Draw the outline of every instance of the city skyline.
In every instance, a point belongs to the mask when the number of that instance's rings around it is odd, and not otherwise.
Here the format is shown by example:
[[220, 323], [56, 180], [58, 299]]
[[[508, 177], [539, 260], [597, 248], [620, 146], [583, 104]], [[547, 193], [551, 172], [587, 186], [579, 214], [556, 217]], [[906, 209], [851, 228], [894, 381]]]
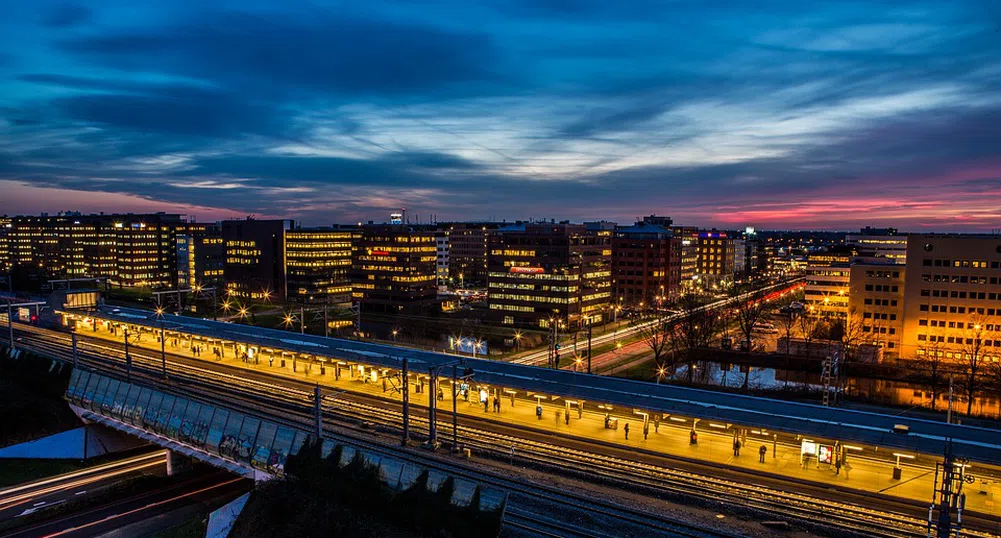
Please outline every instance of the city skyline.
[[627, 223], [644, 214], [670, 214], [678, 223], [729, 228], [848, 230], [871, 224], [911, 231], [983, 231], [998, 228], [1001, 161], [995, 126], [1001, 123], [1001, 20], [997, 9], [983, 1], [941, 3], [731, 2], [723, 9], [682, 2], [669, 7], [644, 2], [618, 8], [598, 2], [553, 1], [474, 5], [446, 1], [414, 5], [368, 4], [334, 8], [314, 2], [289, 6], [276, 2], [210, 8], [189, 1], [142, 8], [115, 0], [95, 8], [61, 2], [14, 5], [0, 26], [13, 46], [0, 53], [0, 191], [0, 213], [174, 211], [209, 221], [252, 215], [295, 219], [308, 225], [383, 219], [399, 206], [441, 221], [495, 217], [510, 220], [547, 216], [576, 221], [604, 219]]

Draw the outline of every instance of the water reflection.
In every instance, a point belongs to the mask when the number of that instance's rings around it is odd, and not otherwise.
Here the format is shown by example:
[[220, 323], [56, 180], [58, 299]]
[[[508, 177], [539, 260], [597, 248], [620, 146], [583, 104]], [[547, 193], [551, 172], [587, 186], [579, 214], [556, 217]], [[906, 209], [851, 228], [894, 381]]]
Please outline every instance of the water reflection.
[[[753, 367], [748, 371], [742, 371], [742, 367], [737, 365], [724, 365], [714, 362], [706, 362], [698, 365], [690, 376], [687, 367], [681, 366], [669, 377], [677, 381], [739, 389], [745, 388], [757, 392], [780, 392], [786, 394], [801, 394], [805, 399], [814, 393], [818, 401], [823, 388], [821, 373], [782, 369]], [[933, 409], [931, 392], [927, 387], [904, 381], [849, 377], [847, 381], [846, 392], [851, 399], [867, 403]], [[973, 415], [981, 417], [1001, 419], [1001, 400], [997, 397], [986, 396], [974, 398]], [[965, 413], [967, 403], [958, 385], [953, 396], [953, 411]], [[948, 407], [948, 389], [941, 389], [936, 396], [935, 410], [942, 411]]]

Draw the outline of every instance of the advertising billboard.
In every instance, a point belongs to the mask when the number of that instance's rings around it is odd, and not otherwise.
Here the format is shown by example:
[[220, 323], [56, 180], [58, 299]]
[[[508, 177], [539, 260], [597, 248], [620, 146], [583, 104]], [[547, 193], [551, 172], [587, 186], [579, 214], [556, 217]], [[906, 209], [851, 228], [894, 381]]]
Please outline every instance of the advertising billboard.
[[544, 269], [541, 267], [510, 267], [510, 273], [519, 274], [540, 274], [544, 273]]

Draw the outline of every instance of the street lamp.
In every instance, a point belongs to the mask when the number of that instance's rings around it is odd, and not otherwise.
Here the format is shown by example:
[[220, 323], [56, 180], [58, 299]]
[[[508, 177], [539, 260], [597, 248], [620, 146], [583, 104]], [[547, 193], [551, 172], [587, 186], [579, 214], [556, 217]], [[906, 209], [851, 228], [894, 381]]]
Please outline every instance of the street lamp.
[[393, 339], [394, 342], [396, 342], [398, 333], [398, 330], [394, 328], [391, 332]]
[[657, 371], [657, 384], [660, 384], [661, 380], [666, 374], [666, 369], [662, 367], [659, 367]]
[[520, 341], [523, 335], [520, 331], [515, 331], [514, 336], [514, 338], [516, 346], [516, 352], [518, 351], [519, 347]]

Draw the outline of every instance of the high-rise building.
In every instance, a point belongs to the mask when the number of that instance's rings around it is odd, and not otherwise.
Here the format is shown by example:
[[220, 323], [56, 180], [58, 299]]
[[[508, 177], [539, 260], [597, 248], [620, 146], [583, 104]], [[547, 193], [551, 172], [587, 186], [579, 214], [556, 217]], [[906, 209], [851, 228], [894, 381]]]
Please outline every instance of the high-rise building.
[[247, 219], [223, 221], [221, 228], [226, 254], [224, 274], [228, 291], [231, 295], [255, 299], [274, 299], [283, 300], [286, 289], [285, 233], [293, 228], [293, 220], [263, 220]]
[[855, 252], [850, 248], [845, 246], [831, 247], [826, 250], [809, 254], [807, 259], [806, 274], [806, 287], [804, 293], [804, 301], [810, 314], [825, 317], [846, 318], [849, 308], [849, 297], [851, 274], [851, 261]]
[[636, 307], [656, 307], [680, 294], [682, 256], [682, 248], [681, 239], [677, 237], [665, 226], [658, 224], [650, 224], [645, 220], [630, 226], [617, 229], [612, 241], [612, 260], [613, 286], [615, 299], [625, 306]]
[[0, 218], [0, 270], [5, 272], [9, 269], [10, 261], [10, 250], [9, 235], [12, 227], [11, 218], [4, 216]]
[[463, 287], [484, 286], [487, 280], [487, 263], [488, 237], [493, 231], [497, 230], [500, 225], [496, 223], [482, 222], [472, 222], [468, 223], [444, 223], [439, 225], [438, 229], [444, 232], [447, 237], [449, 254], [448, 258], [449, 276], [455, 285]]
[[903, 356], [921, 358], [933, 353], [949, 361], [965, 361], [971, 358], [985, 362], [997, 362], [1001, 356], [1001, 254], [1001, 237], [992, 235], [929, 234], [910, 234], [907, 238], [907, 250], [903, 305]]
[[374, 312], [398, 312], [411, 309], [433, 308], [437, 298], [436, 277], [436, 246], [434, 232], [417, 230], [407, 225], [365, 225], [355, 246], [352, 267], [353, 299], [359, 302], [363, 310]]
[[442, 230], [435, 231], [436, 255], [436, 282], [438, 286], [447, 286], [449, 279], [450, 246], [449, 237], [446, 231]]
[[699, 231], [697, 227], [683, 226], [670, 226], [671, 231], [681, 242], [681, 261], [680, 278], [682, 289], [689, 289], [695, 284], [698, 271], [699, 251]]
[[7, 238], [9, 263], [13, 266], [24, 266], [43, 273], [49, 278], [107, 277], [112, 284], [128, 287], [172, 287], [177, 283], [176, 232], [185, 225], [180, 215], [160, 213], [155, 214], [85, 215], [66, 213], [54, 216], [20, 216], [10, 218]]
[[729, 233], [713, 229], [708, 231], [700, 231], [698, 237], [698, 257], [697, 276], [707, 284], [714, 284], [724, 281], [732, 281], [734, 276], [736, 256], [736, 245]]
[[489, 237], [488, 270], [489, 309], [504, 324], [522, 323], [548, 326], [551, 320], [560, 320], [573, 328], [600, 321], [611, 300], [611, 231], [588, 232], [585, 226], [566, 223], [535, 223], [525, 225], [524, 230], [499, 231]]
[[226, 251], [221, 233], [221, 227], [213, 224], [188, 223], [178, 230], [176, 239], [177, 249], [178, 279], [178, 289], [195, 289], [208, 286], [221, 287], [224, 283], [224, 274]]
[[350, 302], [352, 290], [351, 272], [352, 262], [352, 247], [360, 236], [360, 228], [352, 226], [330, 226], [328, 227], [300, 228], [289, 229], [285, 233], [286, 286], [285, 296], [289, 302], [308, 304], [333, 304]]

